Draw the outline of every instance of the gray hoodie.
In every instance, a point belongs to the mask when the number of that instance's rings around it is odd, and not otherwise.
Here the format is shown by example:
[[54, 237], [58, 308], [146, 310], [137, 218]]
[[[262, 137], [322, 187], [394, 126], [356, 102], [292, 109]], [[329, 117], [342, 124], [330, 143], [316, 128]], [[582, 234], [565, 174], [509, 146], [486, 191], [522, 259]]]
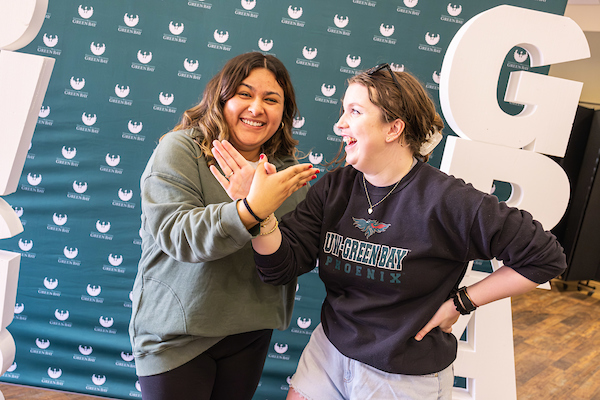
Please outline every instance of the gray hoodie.
[[[296, 284], [295, 280], [283, 286], [274, 286], [261, 282], [256, 271], [250, 240], [259, 232], [258, 226], [248, 231], [239, 218], [235, 204], [212, 175], [198, 145], [191, 136], [200, 135], [196, 130], [174, 131], [164, 136], [152, 155], [141, 178], [142, 217], [141, 222], [142, 253], [132, 293], [132, 314], [129, 330], [138, 375], [143, 376], [158, 374], [180, 366], [194, 358], [228, 335], [263, 329], [287, 329], [291, 318]], [[292, 210], [306, 195], [307, 187], [303, 187], [287, 199], [275, 214], [278, 218]], [[280, 170], [297, 163], [293, 156], [270, 161]]]

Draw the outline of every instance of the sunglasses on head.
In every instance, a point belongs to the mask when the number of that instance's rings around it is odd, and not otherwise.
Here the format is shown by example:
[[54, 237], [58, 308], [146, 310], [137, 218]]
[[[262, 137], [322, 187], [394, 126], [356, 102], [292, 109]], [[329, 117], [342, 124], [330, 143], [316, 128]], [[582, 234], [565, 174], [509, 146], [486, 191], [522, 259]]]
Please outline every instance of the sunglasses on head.
[[383, 69], [387, 69], [389, 72], [395, 84], [400, 91], [402, 91], [402, 90], [398, 81], [393, 71], [388, 63], [383, 63], [375, 66], [365, 71], [366, 74], [370, 76]]

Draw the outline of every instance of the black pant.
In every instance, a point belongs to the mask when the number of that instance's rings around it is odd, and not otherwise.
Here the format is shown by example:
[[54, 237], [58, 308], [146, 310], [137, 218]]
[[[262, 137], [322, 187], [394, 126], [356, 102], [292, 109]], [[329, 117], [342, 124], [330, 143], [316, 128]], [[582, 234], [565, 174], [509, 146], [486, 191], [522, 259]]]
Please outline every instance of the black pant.
[[261, 376], [269, 346], [272, 330], [260, 330], [226, 337], [197, 357], [185, 364], [170, 371], [156, 375], [139, 377], [143, 400], [250, 400], [255, 392]]

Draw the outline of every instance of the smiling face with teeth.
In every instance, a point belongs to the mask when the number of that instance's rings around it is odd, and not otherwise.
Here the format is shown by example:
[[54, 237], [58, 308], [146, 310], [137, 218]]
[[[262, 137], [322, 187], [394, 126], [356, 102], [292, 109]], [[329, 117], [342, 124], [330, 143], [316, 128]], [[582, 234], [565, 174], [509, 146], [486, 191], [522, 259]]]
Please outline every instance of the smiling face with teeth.
[[393, 149], [389, 145], [392, 141], [397, 143], [399, 135], [398, 131], [402, 132], [403, 126], [396, 121], [386, 122], [381, 109], [370, 101], [368, 88], [363, 85], [354, 83], [348, 86], [343, 99], [343, 112], [335, 127], [336, 134], [340, 136], [346, 145], [344, 149], [346, 153], [346, 162], [366, 175], [377, 174], [384, 169], [390, 161], [397, 157], [389, 151]]
[[279, 128], [281, 123], [284, 109], [284, 91], [277, 82], [274, 74], [266, 68], [255, 68], [239, 85], [234, 96], [225, 102], [224, 109], [224, 115], [230, 131], [230, 136], [229, 140], [238, 151], [249, 161], [257, 161], [261, 151], [261, 146], [272, 137]]

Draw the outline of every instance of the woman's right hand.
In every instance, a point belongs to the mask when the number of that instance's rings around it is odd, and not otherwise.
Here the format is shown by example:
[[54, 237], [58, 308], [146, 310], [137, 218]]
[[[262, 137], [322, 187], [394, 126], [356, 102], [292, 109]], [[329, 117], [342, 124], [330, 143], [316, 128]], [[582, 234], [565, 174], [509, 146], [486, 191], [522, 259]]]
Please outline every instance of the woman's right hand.
[[310, 164], [300, 164], [291, 166], [282, 171], [276, 172], [274, 166], [268, 162], [266, 156], [262, 154], [246, 199], [252, 210], [260, 219], [265, 218], [272, 213], [276, 211], [289, 196], [312, 180], [316, 178], [316, 174], [320, 172], [319, 168], [315, 168]]

